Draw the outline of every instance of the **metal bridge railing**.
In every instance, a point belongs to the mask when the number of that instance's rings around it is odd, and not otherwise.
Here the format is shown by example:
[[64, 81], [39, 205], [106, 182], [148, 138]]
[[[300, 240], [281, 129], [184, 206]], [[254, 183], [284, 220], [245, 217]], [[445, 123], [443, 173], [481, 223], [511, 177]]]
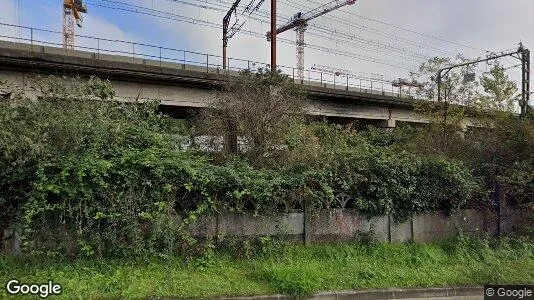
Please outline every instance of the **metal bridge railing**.
[[[96, 59], [100, 59], [102, 55], [116, 55], [131, 58], [134, 63], [136, 59], [148, 59], [161, 66], [170, 63], [185, 70], [189, 69], [197, 71], [204, 71], [210, 73], [223, 73], [227, 71], [256, 70], [260, 68], [270, 68], [270, 64], [251, 60], [232, 58], [227, 58], [227, 70], [222, 69], [223, 64], [221, 56], [198, 52], [153, 45], [135, 42], [80, 35], [76, 35], [76, 50], [96, 53]], [[390, 81], [343, 75], [338, 75], [334, 73], [311, 70], [305, 70], [305, 78], [299, 80], [296, 75], [298, 73], [295, 67], [279, 65], [278, 69], [299, 83], [305, 85], [326, 87], [373, 94], [378, 94], [404, 98], [413, 98], [417, 96], [409, 89], [402, 89], [394, 87]], [[62, 32], [4, 23], [0, 23], [0, 39], [7, 41], [54, 47], [62, 47]]]

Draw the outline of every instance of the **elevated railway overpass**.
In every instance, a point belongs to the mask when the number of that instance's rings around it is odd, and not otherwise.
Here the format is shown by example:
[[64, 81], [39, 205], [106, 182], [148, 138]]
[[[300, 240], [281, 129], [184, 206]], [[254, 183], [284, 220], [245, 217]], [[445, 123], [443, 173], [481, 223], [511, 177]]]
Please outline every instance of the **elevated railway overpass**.
[[[141, 54], [127, 55], [122, 52], [118, 55], [99, 49], [84, 49], [90, 51], [71, 50], [50, 46], [8, 41], [0, 41], [0, 80], [9, 82], [28, 93], [31, 89], [32, 77], [48, 74], [71, 76], [85, 76], [94, 75], [110, 80], [114, 87], [117, 98], [124, 101], [153, 99], [160, 101], [164, 110], [179, 116], [185, 115], [188, 110], [206, 107], [214, 97], [218, 84], [229, 76], [237, 74], [237, 69], [224, 70], [218, 65], [210, 62], [210, 56], [206, 55], [206, 63], [192, 62], [188, 60], [174, 61]], [[413, 112], [414, 98], [394, 89], [388, 90], [375, 83], [374, 87], [353, 80], [338, 78], [333, 74], [334, 80], [327, 80], [327, 73], [319, 76], [310, 76], [305, 80], [294, 80], [305, 88], [309, 96], [307, 111], [309, 115], [328, 118], [341, 122], [352, 120], [359, 120], [364, 123], [372, 123], [384, 127], [394, 127], [398, 122], [425, 123], [423, 119]], [[250, 68], [257, 67], [255, 63], [247, 62]]]

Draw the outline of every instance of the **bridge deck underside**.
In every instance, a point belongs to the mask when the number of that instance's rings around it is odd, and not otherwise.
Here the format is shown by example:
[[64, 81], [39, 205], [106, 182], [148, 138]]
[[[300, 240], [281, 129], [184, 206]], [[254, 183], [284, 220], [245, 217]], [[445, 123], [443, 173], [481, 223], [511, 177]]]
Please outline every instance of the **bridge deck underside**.
[[[229, 74], [221, 74], [221, 70], [193, 70], [196, 66], [184, 67], [179, 64], [166, 63], [161, 66], [159, 61], [154, 61], [107, 55], [98, 57], [96, 53], [77, 51], [67, 51], [63, 49], [6, 42], [0, 42], [0, 80], [12, 83], [19, 88], [29, 92], [36, 76], [42, 74], [51, 74], [73, 76], [81, 76], [96, 75], [102, 78], [110, 79], [115, 89], [117, 98], [124, 101], [153, 99], [161, 101], [162, 105], [186, 108], [200, 108], [208, 106], [216, 95], [215, 91], [220, 83], [226, 79]], [[412, 106], [413, 100], [392, 96], [385, 93], [369, 93], [354, 91], [349, 88], [337, 89], [315, 83], [308, 82], [305, 86], [310, 96], [307, 110], [310, 115], [318, 116], [385, 121], [386, 126], [393, 127], [396, 121], [424, 123], [423, 119], [414, 114]]]

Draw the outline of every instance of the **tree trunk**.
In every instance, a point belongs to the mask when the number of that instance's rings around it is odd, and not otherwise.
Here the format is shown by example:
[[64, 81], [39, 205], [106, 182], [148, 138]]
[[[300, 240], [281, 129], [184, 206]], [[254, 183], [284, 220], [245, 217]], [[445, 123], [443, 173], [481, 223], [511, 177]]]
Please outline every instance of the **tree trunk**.
[[227, 125], [227, 134], [225, 146], [226, 146], [226, 151], [231, 154], [236, 154], [238, 151], [237, 131], [237, 127], [234, 121], [229, 119]]

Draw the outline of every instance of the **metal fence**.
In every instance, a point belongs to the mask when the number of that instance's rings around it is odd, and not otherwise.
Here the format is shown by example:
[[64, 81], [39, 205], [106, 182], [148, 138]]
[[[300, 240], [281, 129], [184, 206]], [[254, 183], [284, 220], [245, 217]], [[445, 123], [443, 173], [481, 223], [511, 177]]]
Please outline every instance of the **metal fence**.
[[[134, 62], [136, 58], [151, 60], [162, 66], [166, 63], [177, 63], [184, 69], [192, 69], [196, 71], [215, 72], [224, 73], [222, 56], [198, 52], [153, 45], [135, 42], [80, 35], [76, 35], [76, 50], [96, 53], [95, 58], [99, 59], [103, 55], [117, 55], [131, 58]], [[337, 75], [332, 72], [323, 72], [315, 70], [305, 70], [303, 80], [297, 80], [297, 68], [288, 66], [278, 65], [279, 70], [301, 84], [305, 85], [326, 87], [373, 94], [378, 94], [406, 98], [415, 98], [416, 94], [409, 88], [402, 89], [393, 86], [392, 82], [348, 75]], [[7, 41], [62, 48], [63, 33], [56, 31], [4, 23], [0, 23], [0, 39]], [[260, 68], [270, 69], [270, 64], [256, 61], [236, 58], [227, 58], [227, 71], [256, 70]]]

